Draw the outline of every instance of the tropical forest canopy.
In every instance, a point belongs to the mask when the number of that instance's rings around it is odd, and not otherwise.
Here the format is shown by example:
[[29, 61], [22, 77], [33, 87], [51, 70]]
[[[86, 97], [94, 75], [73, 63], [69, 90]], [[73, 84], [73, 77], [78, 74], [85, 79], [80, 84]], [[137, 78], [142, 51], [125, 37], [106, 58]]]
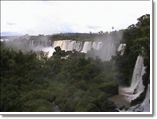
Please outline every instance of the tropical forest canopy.
[[[150, 15], [144, 15], [138, 19], [137, 24], [133, 24], [123, 31], [122, 43], [126, 43], [126, 48], [124, 56], [116, 55], [112, 60], [108, 61], [102, 61], [98, 58], [94, 59], [90, 58], [86, 58], [86, 54], [75, 51], [63, 51], [60, 47], [56, 47], [53, 56], [50, 58], [45, 57], [41, 52], [39, 58], [39, 55], [33, 52], [24, 53], [21, 51], [14, 51], [13, 49], [5, 48], [2, 41], [0, 44], [1, 48], [1, 63], [0, 70], [1, 74], [0, 79], [1, 83], [0, 106], [0, 110], [4, 112], [32, 112], [30, 111], [38, 112], [42, 111], [43, 112], [59, 111], [68, 112], [83, 112], [81, 111], [90, 112], [111, 112], [115, 111], [116, 106], [108, 99], [118, 93], [118, 85], [129, 85], [131, 81], [131, 78], [133, 70], [137, 57], [139, 54], [143, 56], [146, 69], [145, 79], [149, 79], [150, 61]], [[79, 40], [83, 37], [76, 34], [77, 35], [76, 39], [73, 35], [63, 36]], [[62, 35], [55, 35], [52, 37], [63, 39]], [[150, 83], [145, 81], [146, 84]]]

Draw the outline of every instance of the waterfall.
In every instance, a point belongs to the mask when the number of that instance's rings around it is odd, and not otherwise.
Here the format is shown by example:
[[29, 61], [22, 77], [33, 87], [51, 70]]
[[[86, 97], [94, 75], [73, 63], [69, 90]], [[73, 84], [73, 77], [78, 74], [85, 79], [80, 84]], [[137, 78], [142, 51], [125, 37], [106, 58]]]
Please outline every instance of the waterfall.
[[144, 63], [143, 62], [143, 58], [142, 56], [138, 56], [136, 62], [134, 69], [131, 83], [130, 87], [119, 87], [119, 95], [123, 95], [125, 99], [129, 102], [131, 102], [131, 101], [136, 99], [136, 98], [140, 96], [140, 94], [144, 91], [144, 87], [142, 77], [144, 75], [145, 71]]
[[54, 48], [58, 46], [63, 50], [68, 51], [70, 51], [75, 50], [79, 52], [85, 53], [89, 54], [87, 53], [92, 49], [94, 49], [93, 56], [92, 54], [93, 58], [94, 58], [98, 56], [101, 60], [105, 61], [109, 61], [112, 57], [112, 56], [116, 55], [116, 45], [114, 41], [115, 40], [109, 39], [104, 39], [106, 40], [96, 41], [84, 41], [86, 42], [81, 41], [67, 40], [62, 40], [54, 41], [52, 47]]
[[101, 46], [97, 52], [96, 51], [96, 56], [98, 56], [101, 60], [106, 61], [107, 61], [111, 60], [112, 56], [115, 56], [116, 54], [116, 46], [115, 41], [109, 38], [108, 39], [104, 39], [100, 45]]
[[31, 43], [31, 47], [35, 46], [34, 45], [34, 41], [32, 39]]
[[133, 73], [132, 78], [131, 85], [128, 87], [121, 87], [120, 85], [119, 90], [119, 94], [112, 97], [111, 100], [112, 101], [116, 104], [118, 108], [120, 108], [121, 109], [116, 109], [121, 112], [123, 111], [127, 112], [126, 111], [130, 112], [134, 111], [136, 112], [141, 111], [139, 112], [147, 111], [147, 113], [150, 109], [150, 105], [149, 103], [150, 97], [150, 88], [148, 84], [148, 86], [146, 94], [144, 101], [140, 104], [138, 104], [134, 106], [129, 107], [131, 102], [132, 101], [138, 98], [144, 91], [145, 85], [144, 87], [142, 78], [145, 72], [144, 61], [143, 57], [139, 55], [137, 58]]
[[63, 41], [54, 41], [53, 44], [52, 48], [53, 47], [54, 48], [58, 46], [62, 49], [63, 49]]
[[150, 85], [148, 85], [148, 86], [145, 98], [143, 102], [142, 102], [140, 106], [141, 106], [142, 109], [143, 107], [143, 112], [147, 112], [150, 111]]
[[81, 51], [83, 47], [83, 42], [79, 41], [76, 41], [73, 46], [73, 47], [76, 51], [81, 52]]
[[97, 41], [93, 42], [92, 47], [94, 49], [99, 50], [102, 46], [103, 45], [102, 42], [95, 42]]
[[81, 52], [87, 53], [90, 49], [91, 51], [92, 46], [92, 42], [86, 41], [84, 44], [83, 48]]
[[77, 51], [81, 51], [82, 47], [82, 42], [75, 41], [71, 40], [60, 40], [58, 41], [54, 41], [53, 45], [51, 46], [54, 48], [58, 46], [63, 50], [68, 51], [76, 50]]
[[126, 111], [129, 112], [149, 112], [150, 110], [150, 85], [148, 85], [146, 95], [144, 101], [140, 104], [134, 105], [136, 106], [132, 106]]
[[120, 44], [118, 48], [117, 52], [119, 52], [121, 56], [123, 55], [125, 50], [126, 44]]
[[[144, 101], [140, 104], [138, 104], [134, 106], [129, 107], [131, 102], [132, 101], [136, 99], [144, 92], [145, 88], [145, 86], [143, 84], [143, 80], [142, 78], [145, 73], [144, 59], [143, 58], [140, 54], [137, 58], [134, 68], [132, 78], [131, 83], [129, 87], [124, 87], [120, 86], [119, 89], [119, 94], [114, 96], [110, 98], [117, 106], [118, 107], [117, 110], [121, 112], [126, 111], [131, 112], [135, 111], [136, 112], [146, 112], [150, 111], [150, 101], [149, 103], [150, 97], [150, 88], [148, 84], [148, 86], [146, 94]], [[120, 44], [117, 50], [117, 52], [121, 55], [123, 55], [125, 50], [126, 44]], [[126, 109], [127, 108], [129, 109]]]
[[49, 38], [42, 35], [38, 35], [40, 36], [23, 36], [7, 43], [8, 46], [6, 47], [12, 47], [17, 49], [21, 49], [25, 51], [29, 51], [31, 50], [36, 52], [41, 51], [48, 53], [48, 57], [52, 56], [54, 51], [55, 47], [59, 46], [62, 50], [68, 51], [72, 51], [75, 50], [79, 52], [88, 54], [89, 51], [93, 50], [91, 57], [95, 59], [97, 57], [98, 57], [103, 61], [109, 61], [112, 57], [112, 56], [116, 55], [116, 41], [109, 37], [105, 39], [98, 39], [94, 41], [85, 41], [67, 40], [59, 40], [51, 41]]
[[65, 43], [67, 43], [66, 47], [67, 46], [65, 50], [67, 51], [71, 51], [74, 50], [74, 43], [75, 45], [76, 41], [67, 40], [69, 41]]
[[46, 47], [42, 48], [43, 53], [44, 52], [47, 52], [48, 53], [47, 57], [49, 58], [54, 54], [52, 53], [56, 50], [52, 47]]

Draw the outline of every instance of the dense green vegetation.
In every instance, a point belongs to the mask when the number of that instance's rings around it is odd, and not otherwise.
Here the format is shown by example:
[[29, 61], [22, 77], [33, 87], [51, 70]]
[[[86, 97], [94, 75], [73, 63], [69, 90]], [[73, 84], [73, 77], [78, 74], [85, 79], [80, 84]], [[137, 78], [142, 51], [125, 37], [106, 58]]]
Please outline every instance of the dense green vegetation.
[[117, 68], [119, 72], [118, 71], [117, 75], [118, 73], [117, 78], [118, 79], [120, 83], [118, 84], [125, 85], [130, 85], [131, 80], [134, 67], [136, 60], [138, 55], [142, 55], [144, 58], [144, 64], [146, 67], [146, 72], [143, 78], [144, 79], [144, 83], [146, 86], [149, 82], [150, 66], [150, 15], [146, 14], [146, 15], [141, 16], [138, 20], [137, 24], [134, 24], [130, 26], [126, 29], [124, 30], [123, 35], [123, 39], [122, 43], [126, 43], [126, 47], [124, 55], [122, 56], [119, 55], [115, 57]]
[[[138, 23], [134, 25], [129, 26], [127, 29], [123, 30], [124, 34], [122, 43], [126, 43], [126, 47], [125, 52], [123, 56], [117, 55], [110, 61], [102, 62], [99, 58], [94, 59], [86, 58], [84, 53], [80, 53], [76, 51], [68, 51], [66, 52], [60, 49], [60, 47], [56, 47], [54, 52], [53, 57], [49, 58], [45, 57], [43, 53], [36, 54], [32, 52], [25, 53], [20, 51], [15, 51], [11, 49], [4, 48], [2, 43], [0, 44], [1, 50], [1, 60], [0, 73], [1, 71], [0, 80], [1, 84], [0, 103], [0, 111], [7, 112], [15, 112], [19, 111], [32, 112], [40, 111], [44, 112], [59, 111], [72, 112], [76, 111], [80, 112], [84, 111], [95, 112], [111, 112], [115, 111], [115, 105], [108, 99], [118, 93], [118, 89], [117, 80], [120, 85], [129, 85], [131, 80], [133, 70], [137, 57], [140, 53], [144, 58], [144, 62], [146, 67], [146, 72], [143, 77], [144, 83], [146, 87], [149, 82], [150, 60], [150, 41], [149, 37], [150, 25], [150, 19], [149, 15], [144, 15], [138, 19]], [[105, 33], [100, 32], [99, 34], [89, 33], [91, 34], [76, 33], [68, 34], [58, 34], [51, 36], [51, 40], [57, 39], [60, 40], [66, 39], [81, 40], [90, 40], [101, 39], [106, 36], [110, 36]], [[123, 31], [114, 32], [110, 33], [116, 40], [118, 32], [119, 33]], [[141, 101], [141, 98], [137, 99]], [[144, 97], [144, 94], [141, 95]]]
[[77, 111], [115, 111], [115, 105], [107, 99], [117, 93], [117, 83], [113, 80], [114, 75], [113, 71], [114, 69], [112, 61], [110, 62], [102, 62], [98, 59], [94, 60], [85, 58], [85, 55], [77, 52], [67, 52], [63, 51], [58, 47], [55, 48], [56, 52], [55, 51], [54, 56], [49, 59], [43, 56], [40, 57], [40, 61], [37, 57], [37, 55], [32, 52], [25, 54], [8, 49], [4, 49], [1, 44], [1, 68], [0, 66], [1, 76], [0, 78], [1, 82], [1, 103], [0, 110], [3, 111], [66, 111], [70, 112]]

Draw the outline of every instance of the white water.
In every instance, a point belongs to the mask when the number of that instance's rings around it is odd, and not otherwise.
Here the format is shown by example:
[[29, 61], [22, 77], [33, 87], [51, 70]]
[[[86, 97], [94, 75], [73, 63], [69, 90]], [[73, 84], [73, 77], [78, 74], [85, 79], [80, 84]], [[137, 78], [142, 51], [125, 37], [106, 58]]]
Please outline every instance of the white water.
[[143, 58], [142, 56], [138, 56], [136, 62], [133, 73], [132, 80], [130, 87], [119, 87], [119, 95], [123, 95], [125, 99], [129, 102], [131, 102], [131, 101], [136, 99], [136, 98], [140, 96], [140, 94], [144, 91], [144, 87], [142, 77], [143, 76], [145, 72], [145, 68], [143, 62]]
[[108, 61], [111, 60], [112, 56], [115, 56], [116, 54], [116, 48], [115, 41], [110, 38], [103, 40], [103, 42], [102, 46], [100, 50], [98, 50], [98, 53], [97, 53], [101, 60], [102, 58], [104, 61]]
[[37, 51], [42, 51], [48, 54], [48, 57], [51, 57], [55, 51], [54, 48], [58, 46], [63, 50], [67, 51], [71, 51], [75, 50], [79, 52], [86, 53], [87, 53], [93, 49], [95, 51], [90, 54], [92, 54], [91, 57], [94, 58], [98, 57], [102, 60], [104, 61], [108, 61], [111, 60], [112, 56], [116, 55], [116, 53], [117, 41], [112, 39], [112, 37], [111, 36], [100, 40], [101, 39], [98, 39], [94, 41], [81, 41], [67, 40], [63, 40], [49, 41], [49, 39], [43, 36], [39, 36], [35, 37], [34, 36], [30, 37], [26, 36], [27, 37], [22, 37], [12, 40], [14, 41], [7, 42], [6, 46], [9, 47], [11, 47], [17, 49], [21, 49], [25, 51], [29, 51], [32, 50], [36, 52]]
[[141, 103], [141, 107], [143, 108], [143, 112], [149, 112], [150, 110], [150, 85], [148, 85], [148, 87], [144, 101]]
[[64, 40], [54, 41], [53, 45], [52, 46], [54, 49], [57, 45], [58, 46], [63, 50], [68, 51], [75, 50], [80, 52], [87, 53], [92, 49], [96, 50], [95, 51], [93, 55], [97, 56], [101, 59], [105, 61], [107, 61], [111, 59], [113, 55], [116, 55], [116, 47], [114, 41], [111, 39], [106, 39], [102, 41], [93, 41], [95, 42], [89, 41], [82, 42], [80, 41]]
[[81, 51], [82, 47], [82, 42], [70, 40], [57, 40], [59, 41], [54, 41], [52, 47], [54, 48], [58, 46], [63, 50], [68, 51], [76, 50], [77, 51]]
[[93, 42], [92, 47], [93, 49], [100, 50], [98, 49], [102, 48], [103, 44], [102, 42]]
[[92, 48], [96, 50], [99, 50], [102, 46], [103, 43], [102, 42], [98, 42], [94, 41], [96, 42], [87, 41], [83, 42], [79, 41], [67, 40], [57, 40], [59, 41], [54, 41], [52, 46], [50, 47], [45, 48], [45, 46], [42, 50], [42, 51], [47, 52], [48, 52], [48, 57], [52, 56], [53, 52], [55, 51], [54, 48], [58, 46], [63, 50], [68, 51], [77, 50], [75, 51], [86, 53], [92, 49]]
[[49, 57], [52, 56], [53, 52], [55, 51], [54, 48], [58, 46], [63, 50], [68, 51], [70, 51], [75, 50], [79, 52], [86, 53], [92, 49], [96, 50], [94, 51], [96, 52], [93, 52], [92, 56], [94, 57], [98, 56], [101, 60], [105, 61], [109, 61], [112, 57], [112, 56], [116, 55], [116, 46], [113, 40], [111, 39], [104, 39], [106, 40], [98, 41], [85, 41], [85, 42], [69, 40], [62, 40], [54, 41], [52, 46], [51, 47], [50, 51], [46, 50], [41, 50], [43, 51], [47, 51], [49, 55]]
[[[146, 95], [143, 102], [134, 106], [128, 107], [133, 100], [137, 99], [140, 95], [140, 94], [144, 92], [145, 85], [144, 87], [142, 78], [145, 72], [144, 61], [143, 57], [139, 55], [137, 58], [133, 72], [131, 84], [129, 87], [119, 87], [119, 94], [112, 97], [111, 99], [117, 106], [118, 107], [122, 107], [124, 106], [128, 108], [129, 109], [122, 108], [124, 109], [119, 109], [117, 108], [118, 111], [123, 112], [149, 112], [150, 110], [150, 89], [149, 84], [147, 90]], [[125, 50], [126, 44], [120, 44], [117, 50], [118, 53], [120, 53], [120, 55], [123, 55]]]
[[117, 52], [119, 52], [121, 56], [124, 55], [124, 51], [125, 51], [126, 44], [120, 44], [118, 48]]
[[144, 101], [140, 104], [138, 104], [129, 108], [127, 111], [128, 112], [150, 112], [150, 87], [149, 84], [147, 90], [146, 95]]
[[84, 43], [83, 48], [81, 52], [87, 53], [92, 47], [92, 42], [87, 41], [87, 42]]
[[54, 54], [52, 53], [56, 50], [52, 47], [44, 47], [46, 48], [42, 48], [43, 53], [44, 52], [48, 52], [47, 58], [48, 57], [49, 58]]

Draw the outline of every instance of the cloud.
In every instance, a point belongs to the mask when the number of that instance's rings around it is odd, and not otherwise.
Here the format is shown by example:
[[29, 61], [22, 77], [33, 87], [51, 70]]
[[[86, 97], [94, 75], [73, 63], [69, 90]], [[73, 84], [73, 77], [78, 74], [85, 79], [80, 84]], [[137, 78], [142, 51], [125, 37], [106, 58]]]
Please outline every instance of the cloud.
[[7, 22], [7, 25], [12, 26], [17, 24], [12, 22]]
[[93, 30], [101, 28], [101, 26], [88, 26], [86, 27]]
[[112, 30], [112, 26], [114, 26], [116, 30], [120, 29], [125, 28], [130, 25], [137, 22], [137, 18], [143, 15], [143, 14], [150, 13], [151, 9], [151, 2], [147, 1], [91, 1], [38, 1], [1, 1], [1, 31], [4, 32], [8, 31], [9, 32], [18, 32], [24, 34], [50, 34], [60, 32], [90, 32], [88, 31], [96, 32], [100, 30], [107, 31]]

